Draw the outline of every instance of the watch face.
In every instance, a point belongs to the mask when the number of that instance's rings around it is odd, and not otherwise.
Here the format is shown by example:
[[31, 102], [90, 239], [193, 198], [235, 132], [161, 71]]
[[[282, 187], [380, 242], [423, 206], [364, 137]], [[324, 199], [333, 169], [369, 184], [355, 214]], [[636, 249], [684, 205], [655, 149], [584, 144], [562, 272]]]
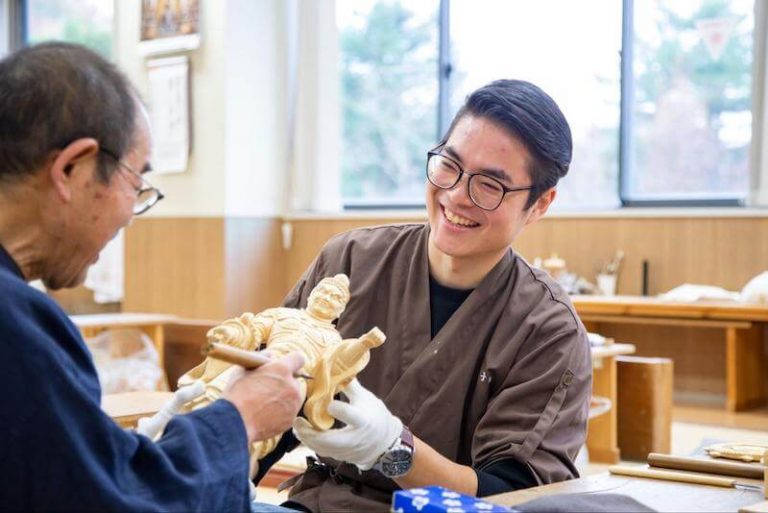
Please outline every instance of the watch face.
[[404, 475], [410, 470], [412, 463], [412, 450], [408, 447], [404, 446], [400, 446], [394, 448], [384, 455], [381, 461], [381, 472], [388, 477], [398, 477]]

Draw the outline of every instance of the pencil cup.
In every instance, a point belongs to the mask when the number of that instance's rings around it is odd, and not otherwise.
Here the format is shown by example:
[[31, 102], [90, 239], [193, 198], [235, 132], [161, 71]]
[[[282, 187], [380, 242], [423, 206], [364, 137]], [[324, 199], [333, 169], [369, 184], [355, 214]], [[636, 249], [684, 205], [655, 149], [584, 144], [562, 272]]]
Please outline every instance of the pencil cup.
[[602, 273], [597, 275], [596, 279], [598, 292], [602, 295], [608, 296], [612, 296], [616, 295], [617, 278], [617, 274], [608, 274]]

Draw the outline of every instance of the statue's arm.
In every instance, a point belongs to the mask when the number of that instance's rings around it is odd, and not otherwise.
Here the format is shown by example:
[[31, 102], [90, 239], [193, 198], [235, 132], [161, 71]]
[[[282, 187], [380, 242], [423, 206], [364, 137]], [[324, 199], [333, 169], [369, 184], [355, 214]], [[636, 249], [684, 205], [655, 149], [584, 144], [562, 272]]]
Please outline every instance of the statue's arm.
[[253, 335], [256, 345], [253, 349], [259, 349], [260, 346], [264, 345], [269, 338], [276, 321], [276, 309], [269, 309], [257, 314], [251, 314], [248, 319], [248, 325]]

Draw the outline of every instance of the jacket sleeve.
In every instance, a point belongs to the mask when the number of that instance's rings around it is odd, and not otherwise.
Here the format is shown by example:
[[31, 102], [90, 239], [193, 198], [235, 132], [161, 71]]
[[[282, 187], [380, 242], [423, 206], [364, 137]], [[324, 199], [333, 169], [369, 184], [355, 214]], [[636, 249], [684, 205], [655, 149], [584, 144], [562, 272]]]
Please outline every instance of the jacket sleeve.
[[579, 477], [573, 461], [585, 441], [591, 384], [591, 361], [588, 343], [583, 328], [578, 327], [529, 341], [525, 353], [514, 363], [502, 385], [490, 402], [487, 410], [478, 424], [473, 441], [473, 458], [479, 470], [484, 470], [502, 459], [513, 458], [528, 466], [541, 484]]
[[0, 503], [11, 510], [104, 511], [249, 511], [247, 436], [241, 417], [231, 402], [220, 400], [208, 407], [173, 419], [168, 425], [164, 436], [156, 443], [145, 437], [122, 429], [101, 410], [99, 385], [89, 354], [76, 329], [63, 314], [39, 302], [35, 305], [18, 304], [12, 310], [0, 308], [0, 346], [6, 356], [0, 364], [0, 380], [7, 395], [0, 408], [0, 480]]

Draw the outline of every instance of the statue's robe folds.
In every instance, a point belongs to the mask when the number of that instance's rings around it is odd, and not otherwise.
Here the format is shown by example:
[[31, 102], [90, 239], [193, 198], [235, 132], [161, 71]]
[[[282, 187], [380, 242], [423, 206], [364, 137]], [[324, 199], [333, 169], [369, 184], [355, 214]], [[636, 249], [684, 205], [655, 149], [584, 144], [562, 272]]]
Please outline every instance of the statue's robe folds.
[[[591, 358], [586, 332], [564, 291], [541, 270], [534, 269], [511, 249], [474, 290], [433, 339], [430, 332], [430, 300], [427, 250], [429, 227], [420, 223], [360, 229], [340, 234], [329, 241], [286, 299], [285, 306], [296, 307], [305, 304], [309, 293], [320, 279], [340, 272], [350, 276], [351, 300], [336, 326], [344, 338], [356, 336], [375, 325], [387, 334], [387, 343], [371, 352], [371, 361], [359, 376], [361, 383], [385, 401], [390, 411], [410, 427], [414, 434], [450, 460], [481, 470], [508, 458], [526, 465], [541, 484], [578, 477], [573, 461], [585, 440], [591, 384]], [[323, 458], [324, 466], [312, 466], [292, 489], [290, 499], [313, 511], [388, 511], [395, 483], [375, 471], [359, 473], [356, 467]]]

